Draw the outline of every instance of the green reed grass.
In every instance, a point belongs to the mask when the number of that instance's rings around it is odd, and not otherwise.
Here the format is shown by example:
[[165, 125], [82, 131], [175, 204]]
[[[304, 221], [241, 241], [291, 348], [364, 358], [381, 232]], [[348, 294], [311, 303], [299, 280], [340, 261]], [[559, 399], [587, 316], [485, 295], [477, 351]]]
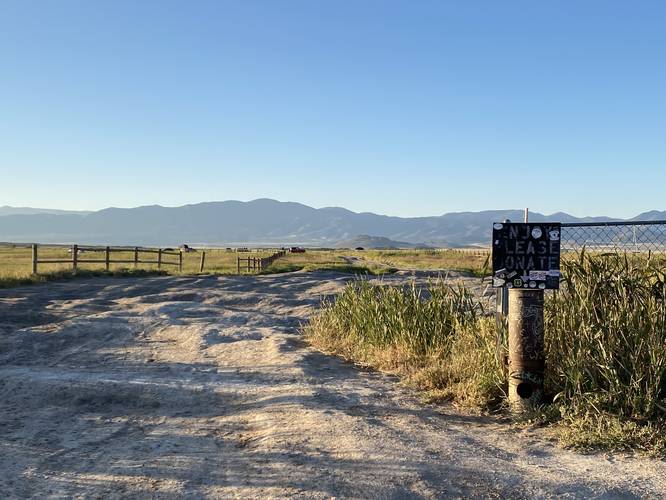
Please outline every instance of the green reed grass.
[[494, 349], [495, 344], [494, 331], [480, 303], [472, 293], [462, 287], [452, 287], [435, 280], [425, 287], [419, 287], [414, 283], [399, 287], [371, 283], [364, 279], [350, 284], [335, 300], [325, 302], [321, 313], [313, 318], [304, 332], [311, 342], [325, 351], [341, 355], [347, 359], [401, 375], [415, 386], [426, 391], [431, 399], [452, 398], [482, 407], [497, 401], [502, 395], [503, 375], [495, 360]]
[[[588, 255], [584, 253], [575, 259], [564, 259], [562, 265], [564, 279], [561, 290], [547, 297], [545, 309], [546, 363], [546, 390], [553, 398], [553, 404], [535, 413], [536, 420], [549, 423], [563, 445], [583, 449], [638, 450], [666, 456], [666, 278], [663, 261], [619, 254]], [[467, 290], [435, 281], [423, 289], [417, 286], [393, 287], [361, 281], [349, 285], [336, 299], [325, 302], [321, 311], [305, 329], [305, 334], [315, 346], [348, 359], [401, 375], [409, 383], [435, 397], [450, 398], [459, 403], [483, 409], [499, 409], [506, 390], [506, 376], [497, 351], [495, 322], [485, 314], [478, 300]]]
[[587, 428], [589, 432], [563, 432], [567, 444], [584, 447], [663, 449], [663, 428], [666, 411], [666, 276], [662, 261], [627, 255], [609, 254], [590, 256], [583, 253], [579, 259], [563, 261], [563, 290], [546, 301], [545, 321], [547, 360], [547, 386], [555, 396], [555, 402], [572, 428]]

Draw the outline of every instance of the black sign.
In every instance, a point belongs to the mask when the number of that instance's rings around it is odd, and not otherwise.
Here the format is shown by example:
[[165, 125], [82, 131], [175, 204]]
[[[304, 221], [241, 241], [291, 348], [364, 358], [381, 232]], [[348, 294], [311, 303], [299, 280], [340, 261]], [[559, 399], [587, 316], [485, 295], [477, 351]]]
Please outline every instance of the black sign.
[[545, 289], [558, 289], [560, 278], [560, 243], [561, 225], [557, 223], [493, 223], [493, 232], [492, 260], [493, 266], [493, 287]]

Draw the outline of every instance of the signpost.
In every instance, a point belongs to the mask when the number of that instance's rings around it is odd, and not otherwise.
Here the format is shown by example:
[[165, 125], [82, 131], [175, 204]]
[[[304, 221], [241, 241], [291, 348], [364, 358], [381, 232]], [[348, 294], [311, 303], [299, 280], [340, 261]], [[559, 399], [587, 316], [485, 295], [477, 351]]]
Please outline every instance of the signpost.
[[508, 222], [494, 222], [492, 252], [493, 274], [493, 287], [509, 290], [508, 316], [509, 322], [509, 402], [512, 409], [517, 412], [525, 411], [541, 403], [543, 398], [544, 349], [543, 309], [545, 289], [559, 289], [560, 271], [560, 241], [561, 227], [559, 223], [513, 223]]

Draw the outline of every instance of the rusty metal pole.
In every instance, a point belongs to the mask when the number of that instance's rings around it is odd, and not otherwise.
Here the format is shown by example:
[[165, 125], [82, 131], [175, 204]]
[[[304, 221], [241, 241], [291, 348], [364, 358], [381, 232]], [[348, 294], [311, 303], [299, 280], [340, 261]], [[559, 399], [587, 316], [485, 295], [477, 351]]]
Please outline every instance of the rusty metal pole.
[[[513, 412], [520, 413], [531, 410], [543, 402], [545, 356], [544, 349], [544, 290], [514, 288], [509, 290], [508, 311], [508, 333], [509, 355], [508, 365], [509, 377], [509, 404]], [[525, 207], [524, 216], [524, 222], [528, 224], [529, 214], [529, 209]]]
[[523, 289], [516, 288], [509, 291], [509, 326], [508, 330], [509, 356], [509, 403], [512, 411], [519, 413], [532, 409], [543, 402], [543, 391], [545, 356], [544, 351], [544, 294], [543, 290]]

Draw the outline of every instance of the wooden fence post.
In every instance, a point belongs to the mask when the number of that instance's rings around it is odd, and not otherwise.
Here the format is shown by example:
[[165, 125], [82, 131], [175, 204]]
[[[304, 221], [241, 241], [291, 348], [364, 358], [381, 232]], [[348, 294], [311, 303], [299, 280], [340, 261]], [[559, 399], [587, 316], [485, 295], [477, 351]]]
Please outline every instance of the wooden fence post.
[[250, 257], [248, 257], [247, 260], [247, 272], [250, 272], [251, 268], [250, 270]]
[[139, 251], [138, 247], [135, 247], [134, 250], [134, 267], [135, 269], [138, 267], [139, 257]]
[[107, 246], [105, 248], [105, 270], [108, 271], [109, 271], [110, 267], [110, 248], [111, 247]]
[[237, 257], [237, 274], [240, 274], [240, 257]]
[[38, 267], [38, 245], [36, 244], [32, 244], [32, 274], [35, 275], [37, 274]]
[[78, 245], [74, 244], [73, 246], [72, 244], [72, 265], [73, 273], [77, 273], [78, 263]]
[[183, 268], [183, 253], [182, 249], [179, 253], [179, 272], [182, 272]]
[[205, 250], [202, 250], [201, 255], [200, 263], [200, 267], [199, 271], [201, 274], [204, 270], [205, 258], [206, 255]]
[[162, 250], [163, 249], [159, 248], [157, 253], [158, 253], [157, 261], [157, 265], [158, 269], [161, 269], [162, 259]]

